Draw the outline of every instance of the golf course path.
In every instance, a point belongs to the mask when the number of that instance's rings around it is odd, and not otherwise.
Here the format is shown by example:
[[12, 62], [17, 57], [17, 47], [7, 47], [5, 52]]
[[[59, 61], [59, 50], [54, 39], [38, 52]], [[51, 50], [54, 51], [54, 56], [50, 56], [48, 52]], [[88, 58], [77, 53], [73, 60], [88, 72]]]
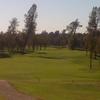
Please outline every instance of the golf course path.
[[0, 80], [0, 94], [4, 96], [7, 100], [34, 100], [32, 97], [19, 92], [15, 89], [5, 80]]

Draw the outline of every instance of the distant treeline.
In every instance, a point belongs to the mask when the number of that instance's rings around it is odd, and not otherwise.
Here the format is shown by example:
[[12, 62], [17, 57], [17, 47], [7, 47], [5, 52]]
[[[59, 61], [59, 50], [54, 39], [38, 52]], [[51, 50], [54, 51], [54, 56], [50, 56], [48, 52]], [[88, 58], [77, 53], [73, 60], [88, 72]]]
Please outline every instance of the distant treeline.
[[[43, 32], [39, 34], [35, 34], [35, 35], [33, 39], [33, 47], [36, 47], [32, 49], [41, 50], [43, 47], [43, 49], [50, 46], [53, 47], [68, 47], [68, 46], [72, 44], [70, 43], [69, 45], [69, 39], [70, 35], [65, 33], [60, 33], [59, 31], [53, 32], [47, 33], [49, 32], [43, 31]], [[10, 52], [23, 52], [25, 40], [26, 40], [27, 34], [23, 32], [22, 34], [22, 32], [18, 32], [13, 34], [7, 33], [9, 32], [5, 33], [1, 32], [0, 35], [0, 49], [1, 51], [6, 50], [8, 50]], [[75, 38], [73, 46], [77, 49], [83, 49], [84, 51], [85, 47], [85, 39], [87, 35], [85, 34], [77, 33], [76, 35], [75, 33]], [[28, 47], [31, 48], [29, 43], [27, 46], [28, 49]]]

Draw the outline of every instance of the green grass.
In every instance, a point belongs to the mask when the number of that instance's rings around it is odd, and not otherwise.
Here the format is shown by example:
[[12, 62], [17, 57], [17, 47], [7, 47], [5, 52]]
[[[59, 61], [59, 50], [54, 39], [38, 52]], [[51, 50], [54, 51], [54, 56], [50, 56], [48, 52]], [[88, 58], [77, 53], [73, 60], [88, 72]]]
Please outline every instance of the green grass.
[[94, 66], [92, 70], [90, 72], [89, 67], [89, 60], [84, 51], [72, 51], [65, 49], [57, 49], [49, 48], [46, 50], [44, 50], [40, 52], [36, 52], [32, 54], [22, 55], [16, 55], [11, 58], [1, 59], [0, 60], [0, 79], [3, 80], [8, 80], [17, 90], [33, 96], [36, 97], [42, 98], [44, 100], [100, 100], [100, 64], [99, 60], [94, 61], [93, 66]]
[[5, 97], [0, 94], [0, 100], [6, 100]]

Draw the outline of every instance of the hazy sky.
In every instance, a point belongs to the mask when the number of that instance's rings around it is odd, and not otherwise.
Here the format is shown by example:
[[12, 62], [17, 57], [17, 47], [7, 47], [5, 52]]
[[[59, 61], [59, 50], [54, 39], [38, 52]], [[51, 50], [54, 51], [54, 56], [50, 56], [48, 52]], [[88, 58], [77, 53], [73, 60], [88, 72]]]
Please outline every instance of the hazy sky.
[[37, 23], [37, 32], [41, 32], [42, 30], [46, 30], [50, 32], [51, 31], [60, 30], [60, 31], [64, 29], [69, 23], [77, 18], [79, 19], [82, 25], [84, 25], [84, 27], [79, 30], [81, 31], [85, 31], [85, 27], [87, 26], [88, 17], [94, 5], [95, 6], [100, 6], [100, 0], [0, 0], [0, 31], [6, 31], [9, 24], [9, 22], [13, 17], [17, 17], [19, 21], [20, 27], [18, 28], [22, 29], [24, 26], [24, 14], [27, 13], [27, 12], [33, 3], [36, 3], [38, 8], [37, 10], [38, 14]]

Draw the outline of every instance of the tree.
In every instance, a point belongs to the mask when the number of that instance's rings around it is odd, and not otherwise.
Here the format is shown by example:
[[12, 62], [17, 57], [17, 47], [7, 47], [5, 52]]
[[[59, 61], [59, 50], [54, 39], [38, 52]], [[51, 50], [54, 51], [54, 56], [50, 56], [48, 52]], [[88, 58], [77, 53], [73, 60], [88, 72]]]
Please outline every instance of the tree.
[[14, 52], [16, 48], [16, 36], [17, 32], [18, 22], [17, 18], [12, 18], [12, 20], [10, 22], [10, 27], [9, 25], [8, 30], [6, 34], [6, 38], [8, 50], [11, 52]]
[[88, 35], [87, 39], [88, 38], [87, 40], [88, 44], [88, 49], [90, 53], [90, 69], [92, 69], [92, 59], [95, 58], [96, 60], [97, 50], [98, 46], [97, 46], [99, 42], [97, 42], [98, 38], [98, 34], [97, 36], [98, 32], [98, 30], [100, 22], [100, 13], [99, 15], [100, 11], [100, 8], [94, 7], [93, 7], [92, 11], [89, 17], [88, 28], [87, 27], [88, 33], [87, 37]]
[[5, 36], [3, 32], [0, 32], [0, 52], [3, 52], [5, 48]]
[[16, 48], [18, 53], [22, 53], [23, 55], [23, 50], [25, 41], [26, 35], [24, 32], [20, 32], [20, 30], [16, 36]]
[[26, 46], [33, 47], [34, 50], [35, 47], [35, 43], [34, 45], [35, 38], [36, 24], [37, 26], [36, 22], [37, 14], [36, 9], [37, 11], [37, 5], [35, 4], [33, 4], [31, 8], [30, 8], [28, 12], [25, 16], [25, 31], [27, 35], [25, 40], [24, 49], [25, 51]]
[[12, 18], [12, 20], [10, 22], [10, 26], [8, 28], [8, 32], [11, 34], [16, 34], [17, 30], [18, 22], [17, 18]]
[[71, 49], [75, 49], [75, 42], [76, 38], [75, 40], [75, 34], [78, 27], [82, 27], [83, 26], [78, 23], [80, 23], [77, 18], [76, 20], [72, 22], [68, 25], [66, 30], [67, 30], [69, 34], [68, 47]]

